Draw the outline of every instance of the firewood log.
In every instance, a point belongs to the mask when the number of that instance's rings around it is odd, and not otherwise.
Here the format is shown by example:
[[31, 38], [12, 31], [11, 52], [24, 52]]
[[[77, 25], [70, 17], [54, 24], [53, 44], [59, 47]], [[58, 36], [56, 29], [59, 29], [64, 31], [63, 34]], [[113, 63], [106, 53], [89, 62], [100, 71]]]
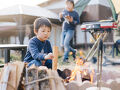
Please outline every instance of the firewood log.
[[[56, 86], [54, 82], [54, 79], [52, 78], [49, 79], [50, 85], [50, 90], [56, 90]], [[51, 70], [46, 71], [48, 72], [48, 76], [50, 77], [54, 77], [51, 71]]]
[[59, 69], [57, 69], [58, 75], [63, 79], [67, 79], [65, 78], [70, 77], [71, 73], [71, 70], [67, 69], [64, 69], [63, 71]]
[[10, 72], [10, 70], [9, 66], [5, 66], [7, 67], [4, 67], [4, 70], [2, 74], [0, 84], [1, 82], [0, 86], [0, 90], [7, 90], [7, 85]]
[[[39, 66], [38, 75], [38, 79], [41, 79], [41, 81], [39, 83], [39, 90], [50, 90], [50, 85], [49, 80], [48, 76], [49, 78], [48, 74], [47, 70], [48, 72], [48, 69], [46, 67], [42, 66], [40, 68]], [[43, 78], [44, 80], [42, 81]], [[45, 78], [46, 78], [47, 79], [45, 79]]]
[[26, 73], [25, 82], [25, 90], [38, 90], [39, 89], [38, 82], [35, 82], [31, 84], [27, 85], [26, 84], [28, 84], [30, 82], [34, 81], [38, 79], [38, 72], [36, 68], [37, 67], [29, 67], [31, 68], [26, 68]]
[[[9, 69], [8, 69], [10, 73], [9, 74], [3, 75], [3, 73], [1, 79], [4, 79], [3, 76], [6, 77], [7, 80], [7, 78], [6, 75], [9, 75], [8, 80], [8, 82], [5, 82], [7, 85], [6, 89], [3, 90], [17, 90], [18, 89], [19, 90], [18, 87], [20, 83], [22, 77], [21, 76], [23, 75], [21, 75], [23, 71], [24, 65], [24, 63], [22, 62], [16, 62], [12, 63], [9, 63], [5, 65], [5, 67], [9, 67]], [[4, 70], [6, 69], [2, 70], [2, 73], [6, 71]], [[3, 82], [3, 81], [2, 80], [2, 82]], [[1, 89], [0, 88], [0, 90], [1, 90]]]
[[16, 83], [16, 87], [18, 90], [22, 90], [21, 89], [20, 87], [22, 86], [22, 83], [24, 75], [25, 71], [24, 73], [25, 67], [25, 63], [23, 62], [19, 62], [17, 61], [13, 63], [16, 65], [17, 65], [17, 71], [16, 69], [17, 72], [16, 81], [17, 79]]
[[25, 79], [26, 83], [25, 86], [25, 90], [50, 90], [49, 81], [47, 72], [47, 68], [43, 66], [39, 66], [41, 67], [36, 67], [28, 68], [26, 71], [26, 81]]
[[53, 70], [57, 70], [57, 66], [58, 58], [58, 47], [56, 46], [53, 47], [53, 51], [54, 59], [52, 61], [52, 68]]
[[8, 81], [9, 84], [8, 85], [7, 90], [13, 90], [17, 89], [16, 85], [17, 87], [17, 65], [15, 64], [11, 64], [9, 63], [8, 65], [10, 69], [10, 75]]
[[[25, 79], [26, 83], [25, 86], [25, 90], [66, 90], [63, 84], [61, 79], [58, 75], [57, 71], [55, 70], [56, 71], [49, 69], [49, 70], [45, 67], [43, 66], [38, 67], [28, 68], [26, 71], [26, 81]], [[36, 89], [36, 87], [39, 87], [39, 89]]]
[[55, 78], [54, 77], [54, 81], [56, 88], [56, 90], [66, 90], [64, 84], [63, 86], [62, 80], [58, 75], [57, 71], [53, 70], [52, 71], [51, 70], [52, 74]]

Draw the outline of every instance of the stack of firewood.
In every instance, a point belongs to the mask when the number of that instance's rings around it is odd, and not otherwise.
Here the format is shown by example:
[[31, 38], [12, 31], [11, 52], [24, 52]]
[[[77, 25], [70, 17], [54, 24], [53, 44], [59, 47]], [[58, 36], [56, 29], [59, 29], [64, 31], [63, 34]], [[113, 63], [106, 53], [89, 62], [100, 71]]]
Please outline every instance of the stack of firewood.
[[25, 90], [66, 90], [62, 81], [62, 80], [58, 75], [57, 71], [48, 69], [46, 67], [42, 66], [38, 67], [33, 66], [31, 67], [26, 69], [26, 73], [25, 86]]
[[34, 65], [29, 68], [27, 68], [23, 62], [13, 62], [15, 63], [10, 63], [6, 64], [2, 70], [0, 72], [0, 90], [66, 90], [66, 89], [63, 83], [61, 78], [59, 76], [56, 70], [47, 69], [47, 68], [43, 66], [37, 67], [34, 66]]
[[0, 90], [16, 90], [21, 86], [23, 85], [20, 85], [23, 78], [22, 79], [23, 75], [23, 71], [25, 66], [23, 62], [13, 62], [15, 63], [10, 63], [6, 64], [2, 70], [1, 69], [0, 80]]

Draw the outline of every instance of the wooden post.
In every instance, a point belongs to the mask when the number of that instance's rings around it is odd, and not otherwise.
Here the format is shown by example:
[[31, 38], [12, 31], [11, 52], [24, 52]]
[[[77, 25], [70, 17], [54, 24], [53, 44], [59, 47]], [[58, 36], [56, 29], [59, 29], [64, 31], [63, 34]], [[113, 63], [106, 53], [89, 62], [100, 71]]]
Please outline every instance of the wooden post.
[[53, 46], [53, 51], [54, 59], [52, 61], [52, 68], [53, 70], [57, 70], [57, 66], [58, 56], [58, 47], [57, 46]]

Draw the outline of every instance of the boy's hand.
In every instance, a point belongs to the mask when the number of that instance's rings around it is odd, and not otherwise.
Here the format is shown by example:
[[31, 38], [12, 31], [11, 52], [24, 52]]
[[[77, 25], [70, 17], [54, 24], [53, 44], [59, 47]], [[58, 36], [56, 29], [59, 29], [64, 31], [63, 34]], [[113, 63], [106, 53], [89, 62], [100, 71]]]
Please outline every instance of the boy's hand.
[[44, 60], [51, 59], [51, 61], [54, 57], [52, 53], [50, 53], [44, 57], [46, 59]]
[[65, 16], [66, 19], [70, 22], [74, 21], [73, 20], [73, 17], [68, 15], [69, 16]]
[[62, 11], [60, 14], [59, 12], [59, 17], [62, 18], [63, 16]]
[[69, 16], [68, 18], [69, 22], [73, 22], [73, 17]]

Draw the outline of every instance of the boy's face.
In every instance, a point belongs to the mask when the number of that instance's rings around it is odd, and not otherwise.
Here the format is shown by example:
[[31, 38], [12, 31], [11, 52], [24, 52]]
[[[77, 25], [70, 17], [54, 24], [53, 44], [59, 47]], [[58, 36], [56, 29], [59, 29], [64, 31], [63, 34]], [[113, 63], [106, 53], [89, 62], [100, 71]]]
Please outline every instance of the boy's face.
[[41, 26], [36, 34], [37, 38], [42, 41], [44, 41], [48, 39], [50, 35], [51, 32], [50, 28], [44, 25], [42, 26]]
[[74, 8], [73, 3], [72, 3], [68, 1], [66, 3], [66, 9], [69, 11], [73, 11]]

